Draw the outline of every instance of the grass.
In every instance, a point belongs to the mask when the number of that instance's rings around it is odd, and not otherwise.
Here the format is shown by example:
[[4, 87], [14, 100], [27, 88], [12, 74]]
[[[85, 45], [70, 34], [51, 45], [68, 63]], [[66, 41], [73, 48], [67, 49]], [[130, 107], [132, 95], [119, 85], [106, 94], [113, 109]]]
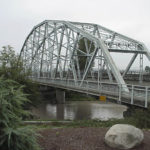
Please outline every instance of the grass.
[[62, 122], [60, 121], [52, 121], [51, 123], [35, 124], [35, 125], [39, 130], [47, 128], [77, 128], [92, 127], [96, 127], [107, 128], [113, 126], [111, 125], [120, 124], [130, 124], [135, 125], [133, 120], [131, 119], [133, 118], [129, 118], [125, 119], [114, 119], [106, 121], [94, 120], [81, 120], [69, 121], [71, 122], [67, 121], [66, 124], [63, 120]]

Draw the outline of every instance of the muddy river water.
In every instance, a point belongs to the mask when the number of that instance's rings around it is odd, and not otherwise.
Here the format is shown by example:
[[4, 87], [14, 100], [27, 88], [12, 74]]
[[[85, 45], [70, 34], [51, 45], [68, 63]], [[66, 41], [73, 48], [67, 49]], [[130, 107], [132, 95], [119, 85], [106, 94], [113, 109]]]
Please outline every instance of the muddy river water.
[[123, 105], [116, 104], [108, 102], [92, 101], [68, 101], [64, 104], [51, 104], [51, 103], [47, 101], [45, 102], [44, 102], [37, 107], [32, 109], [32, 113], [39, 119], [50, 119], [67, 120], [65, 119], [72, 120], [91, 119], [108, 120], [113, 118], [117, 118], [119, 119], [123, 118], [123, 111], [124, 113], [127, 109], [127, 107]]

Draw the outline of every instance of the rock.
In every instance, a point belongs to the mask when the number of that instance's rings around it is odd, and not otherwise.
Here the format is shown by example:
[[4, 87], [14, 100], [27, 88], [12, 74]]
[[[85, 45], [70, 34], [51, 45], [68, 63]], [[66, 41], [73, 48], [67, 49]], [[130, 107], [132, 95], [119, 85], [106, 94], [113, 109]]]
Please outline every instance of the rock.
[[123, 124], [117, 124], [113, 126], [107, 131], [107, 132], [105, 136], [105, 143], [109, 146], [113, 148], [124, 149], [129, 149], [134, 147], [138, 145], [143, 141], [144, 137], [143, 132], [139, 129], [131, 125]]

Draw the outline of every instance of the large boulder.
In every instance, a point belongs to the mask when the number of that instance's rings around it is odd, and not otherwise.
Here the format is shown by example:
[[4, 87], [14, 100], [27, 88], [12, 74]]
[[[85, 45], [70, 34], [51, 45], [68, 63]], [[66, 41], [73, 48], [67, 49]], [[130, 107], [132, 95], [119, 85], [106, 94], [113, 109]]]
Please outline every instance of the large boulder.
[[125, 124], [117, 124], [113, 126], [112, 126], [107, 132], [105, 136], [105, 143], [111, 147], [113, 148], [124, 149], [128, 149], [133, 148], [133, 147], [138, 145], [143, 141], [144, 137], [143, 132], [139, 129], [133, 126]]

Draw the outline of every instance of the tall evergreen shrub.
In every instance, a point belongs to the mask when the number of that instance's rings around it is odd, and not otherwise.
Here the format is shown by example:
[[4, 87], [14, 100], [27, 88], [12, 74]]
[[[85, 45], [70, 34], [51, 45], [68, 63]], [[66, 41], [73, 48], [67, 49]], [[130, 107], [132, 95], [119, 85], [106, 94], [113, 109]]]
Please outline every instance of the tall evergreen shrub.
[[23, 126], [22, 123], [22, 117], [24, 116], [28, 116], [29, 114], [28, 112], [23, 109], [24, 104], [28, 102], [29, 101], [26, 97], [22, 90], [24, 88], [21, 86], [16, 82], [12, 80], [5, 79], [2, 77], [0, 77], [0, 150], [39, 150], [39, 147], [36, 141], [36, 134], [32, 128], [27, 126]]

